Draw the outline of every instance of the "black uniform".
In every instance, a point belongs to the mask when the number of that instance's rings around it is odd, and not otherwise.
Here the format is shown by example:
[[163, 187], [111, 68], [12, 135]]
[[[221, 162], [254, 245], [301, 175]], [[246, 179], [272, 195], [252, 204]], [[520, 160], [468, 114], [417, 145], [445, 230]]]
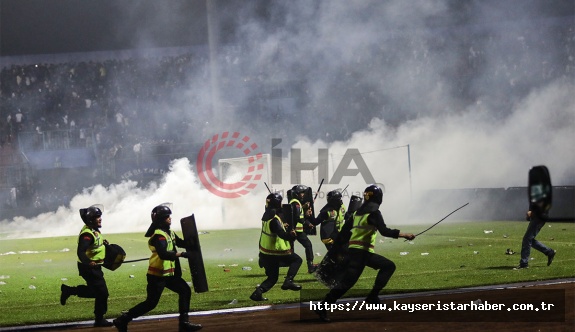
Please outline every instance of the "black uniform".
[[[71, 286], [61, 285], [61, 296], [60, 301], [62, 305], [65, 305], [67, 300], [71, 295], [75, 295], [81, 298], [95, 298], [94, 309], [95, 321], [94, 326], [111, 326], [112, 324], [104, 319], [107, 309], [107, 303], [109, 294], [101, 264], [93, 264], [91, 260], [86, 253], [95, 241], [94, 236], [88, 232], [80, 234], [78, 239], [77, 256], [80, 261], [77, 264], [79, 275], [86, 281], [86, 285]], [[100, 233], [98, 228], [91, 227], [91, 231], [98, 234]]]
[[[146, 289], [147, 295], [146, 299], [129, 310], [113, 322], [120, 331], [127, 331], [127, 325], [132, 319], [140, 316], [152, 310], [156, 307], [165, 288], [168, 288], [179, 295], [178, 300], [180, 331], [196, 331], [203, 327], [198, 324], [192, 324], [188, 322], [191, 296], [191, 290], [188, 284], [182, 277], [181, 267], [177, 253], [176, 247], [185, 247], [185, 241], [181, 239], [174, 233], [168, 229], [162, 229], [168, 234], [172, 234], [173, 238], [174, 250], [167, 250], [168, 246], [168, 242], [165, 236], [158, 234], [153, 234], [148, 243], [153, 246], [161, 260], [166, 260], [175, 261], [175, 267], [173, 276], [157, 276], [149, 273], [146, 275], [147, 279], [147, 285]], [[182, 252], [182, 257], [188, 258], [187, 252]]]
[[[292, 247], [290, 255], [272, 255], [259, 252], [259, 266], [265, 269], [265, 273], [267, 277], [255, 290], [249, 298], [255, 301], [263, 301], [268, 300], [261, 295], [269, 290], [278, 282], [280, 267], [288, 267], [286, 278], [281, 288], [284, 290], [300, 290], [301, 286], [292, 282], [297, 273], [302, 263], [301, 257], [294, 252]], [[276, 235], [280, 238], [289, 242], [294, 241], [294, 235], [285, 231], [283, 226], [278, 218], [275, 218], [276, 210], [267, 207], [262, 217], [262, 221], [266, 221], [272, 219], [270, 222], [270, 229], [271, 233]]]
[[[75, 295], [82, 298], [94, 298], [95, 300], [94, 313], [97, 321], [102, 320], [107, 311], [107, 302], [109, 294], [101, 265], [89, 266], [90, 260], [86, 254], [86, 252], [90, 246], [94, 243], [94, 239], [89, 233], [84, 233], [79, 236], [79, 241], [77, 249], [77, 255], [81, 261], [77, 263], [79, 274], [86, 282], [86, 285], [80, 285], [75, 287]], [[94, 228], [93, 232], [98, 232], [100, 231]]]
[[308, 272], [311, 273], [316, 269], [313, 263], [314, 257], [313, 249], [312, 244], [307, 235], [305, 228], [313, 227], [312, 223], [304, 217], [303, 219], [300, 219], [301, 211], [303, 207], [295, 201], [290, 203], [292, 206], [292, 210], [296, 221], [293, 223], [297, 223], [298, 218], [303, 226], [304, 230], [296, 231], [296, 240], [304, 247], [307, 265], [308, 267]]
[[[353, 248], [348, 248], [347, 256], [348, 262], [343, 276], [340, 283], [326, 295], [324, 301], [328, 303], [334, 303], [353, 287], [361, 275], [366, 266], [374, 269], [379, 270], [373, 286], [372, 290], [368, 296], [368, 300], [377, 301], [376, 298], [382, 288], [384, 288], [396, 269], [395, 264], [390, 260], [380, 255], [365, 250]], [[378, 232], [385, 237], [398, 238], [400, 231], [396, 229], [390, 229], [386, 225], [377, 204], [367, 203], [362, 206], [355, 214], [360, 215], [369, 214], [368, 219], [368, 223], [376, 227]], [[347, 245], [351, 235], [351, 229], [353, 225], [353, 218], [348, 218], [334, 244], [335, 249]]]
[[[179, 296], [178, 304], [180, 316], [187, 316], [189, 311], [191, 296], [191, 290], [189, 286], [182, 277], [181, 266], [178, 258], [176, 255], [177, 251], [167, 251], [167, 239], [163, 236], [155, 234], [150, 240], [150, 244], [155, 247], [159, 257], [163, 260], [168, 260], [175, 261], [175, 270], [173, 276], [158, 276], [147, 274], [147, 296], [145, 300], [131, 309], [127, 313], [130, 318], [136, 318], [154, 309], [158, 303], [165, 287], [180, 295]], [[175, 246], [184, 247], [185, 245], [184, 241], [178, 237], [174, 232], [174, 239]], [[169, 233], [169, 230], [165, 232]]]

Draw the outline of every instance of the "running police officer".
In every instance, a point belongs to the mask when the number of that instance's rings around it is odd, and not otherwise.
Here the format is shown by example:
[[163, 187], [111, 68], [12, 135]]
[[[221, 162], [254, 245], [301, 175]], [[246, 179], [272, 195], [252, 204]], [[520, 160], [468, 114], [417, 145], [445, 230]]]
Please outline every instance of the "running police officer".
[[129, 310], [112, 322], [120, 332], [126, 332], [128, 324], [132, 319], [140, 316], [154, 309], [160, 300], [164, 288], [168, 288], [179, 295], [178, 305], [179, 309], [179, 331], [197, 331], [203, 327], [198, 324], [193, 324], [188, 321], [191, 295], [191, 290], [182, 275], [179, 257], [189, 258], [189, 254], [185, 252], [177, 252], [176, 247], [186, 247], [186, 243], [170, 229], [172, 212], [168, 204], [162, 204], [153, 209], [151, 215], [152, 223], [144, 236], [149, 237], [148, 246], [152, 253], [149, 262], [147, 277], [147, 296], [145, 300]]
[[296, 237], [296, 233], [293, 229], [288, 233], [281, 218], [282, 201], [283, 197], [278, 193], [270, 193], [266, 198], [266, 204], [265, 211], [262, 217], [262, 228], [259, 243], [259, 263], [260, 267], [264, 268], [267, 278], [257, 287], [249, 298], [255, 301], [263, 301], [268, 300], [261, 295], [270, 290], [278, 281], [280, 267], [288, 267], [287, 274], [281, 288], [283, 290], [291, 290], [296, 291], [301, 289], [300, 285], [294, 283], [293, 280], [299, 269], [302, 263], [301, 257], [294, 253], [291, 243]]
[[102, 211], [103, 207], [100, 205], [93, 205], [87, 208], [80, 209], [80, 214], [81, 218], [85, 224], [81, 230], [78, 239], [77, 255], [78, 259], [77, 265], [80, 276], [86, 281], [86, 285], [81, 285], [73, 287], [62, 284], [61, 291], [60, 304], [65, 305], [67, 300], [71, 295], [75, 295], [81, 298], [95, 298], [94, 311], [95, 318], [94, 327], [105, 327], [112, 326], [112, 323], [104, 319], [107, 309], [107, 303], [109, 295], [102, 267], [106, 253], [105, 246], [109, 243], [103, 237], [100, 231], [102, 224]]
[[[353, 287], [361, 275], [365, 267], [370, 267], [378, 271], [373, 287], [365, 301], [369, 303], [380, 303], [379, 292], [384, 288], [396, 269], [395, 264], [390, 260], [380, 255], [374, 253], [375, 240], [377, 232], [386, 237], [414, 240], [415, 235], [408, 233], [403, 233], [396, 229], [389, 229], [386, 225], [379, 209], [382, 202], [383, 193], [381, 188], [375, 185], [370, 185], [364, 191], [364, 204], [353, 214], [353, 218], [346, 219], [339, 235], [334, 243], [334, 249], [347, 244], [348, 248], [348, 263], [340, 283], [325, 296], [323, 303], [334, 303]], [[315, 310], [322, 321], [329, 322], [327, 310]]]
[[321, 209], [319, 214], [313, 223], [315, 225], [320, 225], [320, 234], [321, 240], [328, 250], [332, 247], [334, 242], [343, 226], [346, 214], [346, 209], [342, 200], [342, 193], [338, 190], [334, 190], [327, 193], [327, 204]]
[[291, 198], [289, 203], [292, 207], [296, 236], [296, 240], [304, 247], [308, 270], [308, 273], [313, 273], [317, 267], [313, 262], [314, 256], [312, 244], [307, 235], [305, 228], [311, 228], [315, 226], [307, 219], [312, 215], [312, 212], [310, 202], [306, 202], [302, 204], [302, 201], [308, 188], [304, 185], [296, 185], [291, 190]]

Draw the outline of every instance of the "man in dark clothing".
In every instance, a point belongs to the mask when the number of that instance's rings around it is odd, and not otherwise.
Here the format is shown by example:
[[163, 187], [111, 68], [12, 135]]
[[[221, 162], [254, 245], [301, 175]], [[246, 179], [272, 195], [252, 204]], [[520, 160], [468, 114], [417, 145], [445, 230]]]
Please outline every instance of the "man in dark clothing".
[[188, 252], [177, 252], [176, 247], [186, 247], [185, 241], [179, 238], [176, 233], [170, 230], [171, 222], [171, 209], [166, 204], [155, 207], [152, 211], [152, 224], [146, 233], [146, 237], [150, 237], [148, 244], [152, 253], [149, 261], [149, 265], [147, 275], [147, 296], [145, 300], [129, 310], [113, 321], [113, 323], [119, 331], [123, 332], [127, 331], [128, 324], [132, 319], [140, 316], [154, 309], [158, 303], [165, 287], [179, 294], [178, 304], [180, 316], [179, 317], [179, 331], [195, 331], [199, 330], [203, 327], [198, 324], [192, 324], [188, 321], [191, 295], [191, 289], [182, 277], [181, 267], [178, 257], [190, 258]]
[[346, 210], [342, 200], [342, 193], [338, 190], [334, 190], [327, 193], [327, 204], [321, 209], [319, 214], [312, 223], [314, 225], [320, 225], [320, 235], [322, 242], [326, 247], [327, 250], [331, 249], [335, 240], [344, 224], [346, 214]]
[[259, 243], [259, 266], [264, 269], [267, 277], [255, 290], [250, 296], [250, 299], [257, 301], [263, 301], [268, 300], [261, 295], [270, 290], [278, 281], [280, 267], [288, 266], [287, 274], [284, 282], [281, 287], [282, 290], [300, 290], [301, 286], [294, 283], [293, 280], [299, 269], [302, 263], [301, 257], [294, 253], [290, 241], [294, 240], [296, 236], [295, 231], [286, 232], [285, 227], [281, 219], [281, 208], [282, 196], [277, 193], [270, 193], [266, 198], [266, 206], [265, 211], [262, 217], [262, 228]]
[[519, 266], [514, 269], [521, 269], [528, 268], [529, 259], [531, 250], [533, 248], [539, 251], [547, 256], [547, 266], [551, 265], [556, 253], [556, 251], [548, 247], [544, 244], [535, 239], [536, 237], [548, 219], [548, 213], [543, 206], [543, 201], [535, 203], [530, 203], [529, 211], [526, 213], [526, 218], [529, 222], [528, 226], [523, 238], [522, 243], [521, 257]]
[[73, 287], [62, 284], [61, 289], [60, 304], [65, 305], [67, 300], [70, 296], [75, 295], [81, 298], [95, 298], [94, 310], [95, 320], [94, 327], [103, 327], [112, 326], [112, 323], [104, 319], [107, 309], [107, 302], [109, 294], [102, 269], [102, 264], [105, 257], [105, 245], [109, 244], [102, 236], [99, 229], [102, 227], [102, 210], [100, 205], [94, 205], [84, 209], [80, 209], [80, 215], [85, 224], [79, 235], [78, 242], [77, 253], [78, 261], [77, 265], [80, 276], [86, 281], [86, 285], [81, 285]]
[[[307, 235], [305, 229], [315, 227], [308, 219], [312, 216], [312, 211], [310, 202], [303, 203], [302, 201], [308, 188], [303, 185], [296, 185], [291, 190], [291, 198], [289, 203], [292, 207], [292, 212], [294, 220], [296, 236], [295, 240], [301, 244], [304, 248], [308, 270], [308, 273], [313, 273], [318, 266], [313, 263], [314, 257], [313, 248], [312, 244]], [[292, 246], [294, 242], [292, 239]]]
[[[353, 218], [348, 218], [328, 255], [334, 255], [332, 251], [336, 251], [343, 246], [348, 246], [347, 258], [348, 262], [340, 282], [325, 296], [323, 303], [334, 303], [353, 287], [361, 275], [366, 266], [379, 271], [376, 278], [372, 289], [365, 299], [367, 303], [380, 303], [379, 292], [384, 288], [396, 269], [395, 264], [390, 260], [380, 255], [374, 253], [374, 248], [376, 232], [386, 237], [397, 238], [401, 237], [412, 241], [416, 237], [410, 233], [403, 233], [396, 229], [391, 229], [387, 227], [379, 210], [383, 194], [382, 189], [375, 185], [369, 185], [364, 192], [364, 204], [353, 214]], [[329, 322], [330, 320], [327, 315], [327, 310], [315, 310], [322, 321]]]

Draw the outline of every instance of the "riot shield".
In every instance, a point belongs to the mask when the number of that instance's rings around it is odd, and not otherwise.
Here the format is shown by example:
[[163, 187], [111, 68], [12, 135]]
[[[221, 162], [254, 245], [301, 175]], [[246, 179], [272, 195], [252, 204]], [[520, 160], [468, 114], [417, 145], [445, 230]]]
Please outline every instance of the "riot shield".
[[362, 204], [362, 198], [358, 196], [352, 195], [350, 198], [350, 202], [348, 206], [347, 212], [350, 214], [351, 214], [358, 210], [359, 208]]
[[342, 248], [338, 251], [334, 250], [330, 250], [322, 260], [314, 273], [314, 275], [318, 281], [327, 287], [331, 289], [337, 287], [343, 276], [347, 262], [347, 258], [346, 251]]
[[105, 254], [104, 263], [101, 265], [105, 268], [113, 271], [120, 267], [126, 258], [126, 254], [122, 247], [116, 244], [106, 244], [105, 247]]
[[552, 205], [552, 188], [550, 176], [549, 172], [546, 166], [541, 165], [532, 167], [529, 171], [528, 178], [528, 187], [529, 203], [541, 203], [547, 213]]
[[192, 214], [191, 216], [181, 219], [181, 226], [185, 242], [187, 243], [186, 250], [190, 255], [188, 261], [191, 274], [194, 291], [197, 293], [208, 292], [208, 286], [201, 249], [197, 229], [194, 215]]
[[282, 214], [281, 218], [283, 223], [287, 224], [286, 231], [288, 234], [291, 230], [295, 230], [295, 224], [293, 208], [291, 204], [282, 204]]

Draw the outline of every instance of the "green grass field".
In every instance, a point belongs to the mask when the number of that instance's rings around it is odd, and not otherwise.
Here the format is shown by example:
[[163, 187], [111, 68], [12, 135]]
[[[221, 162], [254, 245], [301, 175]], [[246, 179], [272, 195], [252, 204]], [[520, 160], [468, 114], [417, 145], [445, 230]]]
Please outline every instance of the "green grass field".
[[[554, 263], [548, 268], [545, 256], [533, 249], [529, 270], [512, 270], [518, 263], [522, 236], [527, 226], [527, 222], [489, 222], [443, 223], [411, 242], [377, 236], [376, 251], [395, 262], [398, 268], [383, 293], [392, 293], [444, 289], [571, 277], [575, 277], [575, 223], [547, 223], [537, 238], [558, 251]], [[84, 283], [76, 268], [76, 236], [65, 237], [34, 239], [0, 240], [0, 326], [10, 326], [84, 320], [93, 320], [93, 300], [71, 297], [65, 307], [59, 304], [60, 284], [76, 285]], [[200, 239], [210, 292], [192, 295], [192, 310], [196, 311], [262, 305], [248, 299], [254, 287], [265, 279], [264, 271], [257, 264], [259, 229], [212, 231], [200, 235]], [[147, 261], [126, 263], [116, 271], [104, 270], [110, 293], [108, 319], [116, 316], [145, 299]], [[147, 258], [150, 254], [143, 234], [104, 234], [109, 242], [121, 245], [127, 253], [127, 260]], [[270, 304], [299, 302], [299, 292], [282, 291], [279, 284], [266, 294]], [[177, 295], [166, 289], [157, 308], [148, 314], [177, 313]], [[375, 271], [367, 268], [356, 285], [345, 297], [362, 296], [372, 285]], [[319, 290], [318, 294], [324, 294], [328, 290], [302, 267], [296, 279], [305, 289]], [[317, 235], [311, 237], [318, 264], [326, 250]], [[417, 233], [430, 225], [402, 226], [402, 231]], [[303, 248], [296, 243], [296, 252], [304, 258]], [[186, 280], [192, 280], [187, 268], [183, 273]], [[513, 256], [506, 254], [508, 248], [516, 252]], [[238, 304], [229, 304], [235, 299]], [[245, 271], [243, 267], [252, 267]]]

